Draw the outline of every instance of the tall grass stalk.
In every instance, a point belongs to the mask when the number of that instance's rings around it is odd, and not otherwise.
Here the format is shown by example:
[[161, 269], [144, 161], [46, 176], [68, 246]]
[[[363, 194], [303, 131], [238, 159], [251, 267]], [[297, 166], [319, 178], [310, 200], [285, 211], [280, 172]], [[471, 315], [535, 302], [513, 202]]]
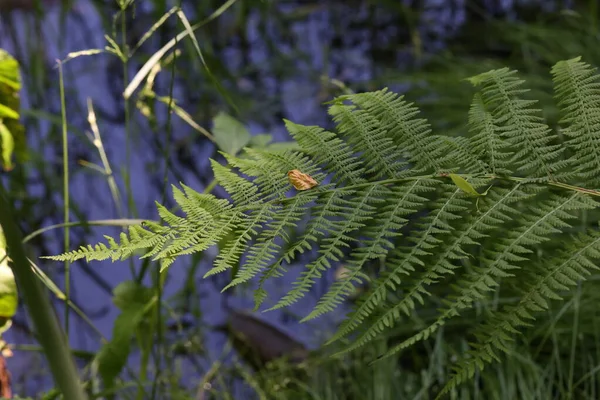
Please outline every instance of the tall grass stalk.
[[38, 279], [30, 267], [22, 241], [21, 233], [17, 225], [12, 219], [13, 211], [3, 184], [0, 184], [0, 224], [5, 233], [9, 256], [12, 260], [12, 268], [22, 293], [30, 316], [33, 322], [37, 338], [43, 348], [56, 384], [66, 400], [83, 400], [87, 398], [84, 393], [74, 361], [71, 356], [67, 340], [61, 329], [51, 304]]
[[[63, 164], [63, 187], [64, 209], [64, 224], [66, 224], [64, 231], [64, 246], [66, 252], [70, 247], [70, 228], [68, 225], [70, 221], [69, 169], [67, 120], [66, 115], [66, 104], [64, 86], [64, 80], [62, 63], [58, 61], [60, 95], [61, 113], [61, 117]], [[67, 304], [71, 301], [70, 274], [70, 263], [66, 260], [64, 264], [65, 272], [65, 292]], [[65, 307], [65, 318], [64, 322], [65, 326], [65, 332], [68, 342], [69, 334], [69, 319], [70, 311], [69, 307]]]

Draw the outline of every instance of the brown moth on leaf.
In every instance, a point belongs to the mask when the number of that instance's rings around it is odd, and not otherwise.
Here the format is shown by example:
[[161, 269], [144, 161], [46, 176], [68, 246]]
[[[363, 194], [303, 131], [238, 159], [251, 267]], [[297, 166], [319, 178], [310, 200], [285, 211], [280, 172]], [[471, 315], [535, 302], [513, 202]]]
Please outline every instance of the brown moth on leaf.
[[288, 178], [290, 183], [298, 190], [307, 190], [312, 188], [318, 185], [318, 182], [310, 176], [296, 169], [288, 171]]

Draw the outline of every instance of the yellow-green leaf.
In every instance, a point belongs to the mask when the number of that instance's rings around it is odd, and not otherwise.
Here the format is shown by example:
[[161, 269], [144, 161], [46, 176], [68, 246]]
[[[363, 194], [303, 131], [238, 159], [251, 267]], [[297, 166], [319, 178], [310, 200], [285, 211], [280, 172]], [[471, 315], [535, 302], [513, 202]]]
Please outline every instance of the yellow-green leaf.
[[4, 118], [19, 119], [19, 115], [18, 112], [2, 104], [0, 104], [0, 118]]
[[449, 174], [450, 177], [455, 184], [462, 190], [468, 194], [475, 196], [481, 196], [470, 183], [460, 176], [456, 174]]
[[24, 128], [20, 121], [20, 106], [19, 91], [21, 86], [18, 62], [5, 51], [0, 49], [0, 138], [1, 160], [4, 170], [10, 170], [14, 167], [12, 161], [13, 153], [15, 154], [18, 162], [24, 162], [27, 158]]
[[7, 52], [1, 49], [0, 50], [0, 83], [4, 84], [8, 86], [15, 91], [19, 91], [21, 87], [18, 62]]
[[15, 315], [18, 304], [18, 298], [16, 282], [11, 268], [9, 265], [9, 260], [7, 256], [6, 242], [2, 231], [0, 228], [0, 334], [10, 327], [12, 317]]
[[12, 160], [12, 156], [14, 149], [14, 140], [12, 135], [9, 130], [0, 118], [0, 133], [1, 153], [1, 157], [2, 163], [4, 170], [11, 170], [13, 167]]

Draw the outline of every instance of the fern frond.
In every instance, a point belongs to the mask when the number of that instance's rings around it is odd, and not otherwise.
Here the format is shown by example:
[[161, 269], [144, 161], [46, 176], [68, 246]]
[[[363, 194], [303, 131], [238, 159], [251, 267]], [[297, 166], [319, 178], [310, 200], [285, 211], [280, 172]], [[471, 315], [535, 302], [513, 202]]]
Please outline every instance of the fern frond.
[[[200, 195], [187, 186], [182, 185], [184, 192], [173, 186], [173, 196], [177, 203], [186, 214], [185, 218], [174, 219], [175, 224], [167, 222], [173, 235], [169, 241], [160, 246], [155, 246], [143, 257], [151, 257], [156, 260], [173, 259], [179, 256], [205, 250], [217, 243], [241, 222], [242, 214], [238, 211], [233, 209], [230, 203], [226, 200], [217, 198], [211, 195]], [[163, 213], [170, 213], [165, 209]]]
[[559, 123], [565, 124], [563, 132], [569, 139], [566, 144], [573, 152], [573, 157], [577, 164], [577, 172], [593, 187], [597, 187], [600, 182], [598, 177], [600, 169], [600, 76], [596, 73], [596, 69], [581, 61], [581, 56], [573, 59], [558, 62], [551, 70], [555, 87], [555, 97], [559, 100], [558, 105], [564, 116]]
[[201, 225], [207, 223], [212, 218], [217, 218], [232, 211], [232, 206], [228, 200], [224, 199], [219, 199], [212, 195], [208, 194], [201, 194], [181, 183], [183, 191], [179, 190], [176, 186], [172, 186], [173, 195], [174, 199], [185, 215], [187, 220], [197, 225]]
[[[443, 191], [436, 202], [430, 205], [432, 211], [417, 224], [417, 229], [421, 229], [421, 234], [409, 237], [414, 244], [410, 246], [401, 246], [392, 251], [386, 259], [387, 271], [373, 283], [367, 294], [358, 300], [358, 305], [338, 329], [336, 333], [327, 343], [332, 343], [347, 335], [356, 329], [370, 316], [374, 316], [377, 309], [381, 307], [386, 300], [388, 291], [396, 291], [402, 282], [402, 275], [408, 276], [418, 268], [425, 265], [421, 257], [428, 255], [441, 243], [440, 236], [448, 234], [453, 228], [448, 224], [452, 221], [460, 218], [460, 212], [465, 211], [471, 203], [461, 195], [461, 191], [451, 184], [442, 185]], [[372, 324], [368, 330], [349, 347], [344, 351], [349, 351], [365, 344], [385, 329], [389, 323], [387, 319], [383, 318]], [[395, 320], [400, 319], [400, 310], [390, 315]]]
[[[346, 209], [343, 204], [346, 204], [346, 198], [353, 195], [355, 191], [344, 189], [339, 189], [326, 192], [319, 196], [312, 209], [312, 217], [302, 236], [294, 243], [272, 264], [268, 268], [262, 275], [259, 281], [259, 285], [255, 297], [255, 309], [258, 309], [266, 297], [263, 288], [264, 283], [269, 279], [282, 276], [285, 271], [284, 262], [291, 263], [297, 255], [312, 250], [315, 243], [329, 231], [334, 229], [334, 223], [330, 218], [341, 219], [345, 217]], [[279, 302], [294, 302], [303, 296], [301, 292], [295, 300], [288, 296]], [[277, 305], [271, 309], [280, 308]], [[310, 275], [307, 279], [311, 279]]]
[[354, 106], [350, 106], [341, 104], [333, 104], [329, 109], [329, 113], [337, 124], [337, 128], [343, 139], [357, 151], [363, 153], [363, 158], [366, 170], [366, 174], [372, 175], [373, 179], [384, 178], [398, 177], [405, 164], [401, 159], [397, 157], [398, 152], [394, 143], [386, 134], [379, 121], [374, 118], [365, 111]]
[[[219, 244], [220, 251], [206, 276], [233, 270], [233, 278], [224, 290], [259, 278], [254, 302], [258, 308], [267, 298], [265, 281], [284, 275], [291, 264], [302, 261], [306, 266], [289, 291], [271, 309], [287, 307], [302, 299], [329, 269], [342, 263], [349, 272], [331, 286], [304, 320], [315, 318], [335, 309], [358, 285], [368, 280], [370, 285], [329, 343], [352, 334], [354, 340], [344, 351], [354, 350], [381, 336], [441, 294], [445, 304], [430, 324], [384, 354], [382, 359], [430, 337], [444, 324], [498, 291], [501, 279], [522, 294], [520, 302], [494, 313], [482, 328], [475, 328], [476, 343], [456, 368], [456, 374], [445, 390], [463, 381], [507, 350], [509, 341], [539, 312], [548, 308], [548, 302], [589, 274], [600, 257], [600, 240], [596, 231], [567, 240], [577, 218], [586, 225], [598, 214], [586, 211], [597, 208], [600, 136], [600, 84], [594, 69], [577, 58], [556, 64], [552, 71], [566, 139], [562, 144], [535, 107], [535, 100], [526, 100], [524, 82], [509, 68], [490, 71], [469, 79], [477, 89], [468, 114], [469, 136], [453, 138], [432, 134], [428, 121], [418, 117], [418, 108], [388, 90], [342, 96], [332, 101], [328, 112], [337, 125], [332, 131], [286, 122], [287, 129], [299, 145], [299, 151], [246, 150], [244, 159], [224, 154], [227, 166], [211, 160], [214, 177], [230, 196], [225, 200], [184, 187], [172, 191], [183, 216], [156, 204], [162, 222], [133, 227], [115, 239], [50, 258], [57, 260], [121, 260], [136, 254], [159, 261], [164, 270], [179, 256], [199, 252]], [[311, 185], [299, 186], [287, 179], [289, 170], [310, 178]], [[536, 254], [544, 251], [544, 266], [536, 262]], [[377, 260], [381, 274], [370, 268]], [[554, 239], [552, 250], [543, 250]]]
[[[457, 228], [453, 228], [448, 225], [446, 229], [452, 232], [450, 238], [445, 237], [445, 249], [440, 251], [436, 261], [431, 261], [427, 266], [423, 261], [419, 262], [425, 269], [418, 279], [407, 289], [399, 302], [387, 308], [383, 313], [372, 320], [370, 325], [359, 338], [355, 339], [351, 348], [362, 346], [379, 336], [386, 330], [394, 326], [400, 319], [402, 315], [410, 316], [417, 303], [423, 304], [429, 293], [426, 287], [437, 283], [446, 275], [452, 275], [460, 266], [456, 265], [456, 261], [467, 259], [470, 255], [464, 247], [477, 244], [477, 240], [487, 236], [490, 231], [498, 228], [511, 219], [510, 214], [515, 212], [510, 205], [526, 199], [532, 195], [524, 191], [520, 185], [516, 185], [511, 189], [497, 188], [491, 190], [488, 196], [488, 208], [477, 215], [473, 215]], [[404, 270], [406, 263], [418, 263], [419, 258], [427, 254], [425, 246], [430, 244], [424, 237], [417, 246], [413, 247], [407, 257], [401, 257], [399, 261], [389, 263], [393, 266], [400, 262], [397, 267], [400, 271]], [[404, 341], [405, 346], [398, 345], [385, 355], [391, 355], [405, 347], [410, 343], [425, 339], [440, 326], [436, 323], [429, 330], [425, 330], [416, 335], [413, 341]], [[371, 308], [375, 304], [381, 304], [381, 301], [371, 303]], [[389, 284], [392, 282], [386, 279], [384, 283]]]
[[214, 265], [205, 275], [205, 277], [224, 272], [229, 269], [234, 268], [247, 246], [249, 241], [255, 236], [263, 225], [272, 219], [277, 211], [278, 207], [270, 203], [263, 203], [260, 207], [248, 212], [238, 223], [235, 232], [235, 239], [227, 243], [221, 250], [214, 263]]
[[472, 150], [471, 145], [466, 137], [440, 137], [441, 144], [447, 151], [447, 157], [456, 166], [453, 168], [447, 167], [447, 172], [463, 172], [469, 175], [480, 176], [489, 173], [489, 168], [483, 161], [478, 158], [477, 153]]
[[460, 280], [455, 290], [459, 292], [444, 301], [448, 306], [433, 324], [415, 335], [390, 349], [383, 357], [388, 357], [403, 349], [429, 337], [450, 318], [458, 316], [460, 312], [470, 307], [477, 300], [483, 300], [489, 292], [499, 285], [498, 279], [513, 276], [514, 270], [520, 268], [519, 263], [527, 260], [526, 255], [532, 252], [531, 247], [550, 240], [552, 234], [560, 233], [562, 229], [570, 227], [567, 221], [576, 217], [568, 212], [576, 210], [588, 210], [597, 207], [597, 203], [588, 196], [575, 193], [566, 198], [561, 194], [550, 195], [549, 199], [536, 203], [536, 208], [526, 215], [521, 215], [521, 224], [516, 228], [511, 229], [506, 237], [498, 240], [498, 244], [484, 256], [480, 267], [473, 267], [473, 271]]
[[[295, 197], [292, 203], [286, 204], [281, 214], [277, 216], [278, 221], [269, 225], [259, 236], [255, 244], [248, 251], [249, 257], [235, 279], [231, 283], [229, 287], [245, 282], [251, 279], [267, 268], [266, 276], [270, 278], [277, 276], [277, 269], [270, 269], [271, 265], [270, 260], [277, 255], [281, 247], [276, 242], [278, 238], [282, 238], [284, 243], [289, 243], [289, 236], [286, 231], [295, 227], [297, 222], [304, 216], [309, 204], [315, 200], [316, 196], [299, 196]], [[266, 279], [262, 279], [258, 287], [255, 291], [255, 308], [258, 309], [267, 297], [267, 293], [263, 290], [263, 285]]]
[[431, 134], [431, 127], [427, 120], [415, 117], [420, 111], [411, 103], [404, 101], [403, 97], [386, 89], [378, 91], [343, 96], [342, 99], [347, 99], [359, 106], [379, 121], [382, 127], [388, 134], [400, 151], [399, 155], [405, 156], [414, 166], [412, 173], [437, 172], [443, 172], [444, 164], [450, 159], [444, 149], [439, 137]]
[[241, 177], [230, 169], [220, 164], [214, 160], [210, 160], [215, 178], [219, 183], [227, 192], [231, 196], [234, 203], [243, 206], [248, 204], [252, 204], [260, 199], [260, 195], [258, 186], [251, 182]]
[[285, 120], [286, 127], [292, 137], [296, 139], [301, 149], [313, 159], [315, 163], [323, 166], [323, 169], [333, 174], [332, 182], [342, 184], [357, 184], [365, 181], [363, 163], [360, 158], [355, 157], [352, 150], [343, 140], [339, 139], [335, 133], [329, 132], [317, 126], [304, 126]]
[[597, 262], [600, 258], [600, 235], [594, 231], [577, 235], [571, 241], [578, 249], [575, 253], [561, 250], [556, 258], [559, 262], [549, 269], [546, 263], [537, 263], [525, 284], [526, 288], [523, 292], [519, 303], [513, 306], [505, 306], [503, 310], [489, 317], [485, 324], [481, 325], [474, 334], [478, 340], [467, 353], [453, 368], [453, 375], [438, 396], [438, 398], [447, 393], [454, 387], [466, 380], [472, 378], [476, 370], [482, 371], [487, 363], [500, 360], [499, 352], [509, 352], [509, 342], [514, 341], [514, 335], [519, 333], [519, 328], [530, 326], [535, 318], [533, 314], [550, 308], [547, 300], [563, 300], [559, 293], [577, 285], [578, 281], [591, 274], [591, 270], [599, 270]]
[[551, 144], [556, 140], [550, 129], [539, 115], [542, 111], [532, 107], [538, 101], [521, 99], [520, 96], [529, 91], [523, 87], [524, 81], [516, 77], [517, 71], [505, 68], [497, 70], [493, 70], [468, 79], [476, 86], [481, 86], [481, 98], [493, 117], [499, 131], [515, 152], [510, 162], [515, 164], [518, 171], [540, 178], [546, 177], [552, 179], [556, 178], [556, 173], [567, 166], [568, 162], [561, 158], [564, 148], [558, 144]]
[[394, 246], [393, 240], [401, 236], [400, 229], [405, 226], [408, 221], [407, 217], [423, 208], [428, 199], [419, 194], [430, 193], [440, 182], [426, 178], [416, 180], [408, 184], [397, 186], [384, 195], [390, 198], [398, 198], [395, 202], [385, 204], [360, 234], [366, 238], [362, 242], [363, 246], [356, 248], [348, 257], [348, 261], [345, 265], [349, 272], [334, 283], [329, 290], [319, 301], [314, 310], [302, 320], [304, 321], [315, 318], [327, 312], [333, 311], [341, 302], [355, 290], [354, 284], [361, 284], [363, 279], [369, 278], [362, 271], [364, 266], [369, 260], [386, 256]]
[[348, 234], [357, 231], [365, 226], [366, 221], [370, 219], [375, 213], [377, 203], [381, 202], [382, 194], [386, 191], [385, 187], [377, 185], [370, 185], [357, 193], [356, 199], [348, 200], [341, 200], [336, 207], [338, 212], [343, 217], [336, 220], [329, 220], [330, 226], [334, 228], [334, 234], [322, 240], [318, 250], [319, 256], [316, 260], [306, 266], [306, 271], [293, 283], [292, 288], [272, 309], [286, 307], [300, 300], [314, 284], [316, 279], [321, 277], [322, 273], [332, 266], [331, 262], [337, 262], [344, 258], [343, 248], [349, 246], [355, 239]]
[[248, 158], [239, 158], [224, 154], [225, 157], [230, 165], [239, 169], [241, 173], [254, 178], [253, 182], [258, 188], [262, 200], [266, 201], [273, 200], [284, 199], [285, 195], [290, 189], [289, 182], [280, 178], [286, 175], [288, 171], [295, 169], [301, 170], [302, 172], [310, 175], [318, 181], [322, 181], [325, 177], [310, 159], [308, 156], [295, 151], [286, 151], [282, 153], [269, 152], [252, 149], [245, 149]]
[[282, 238], [285, 243], [289, 241], [287, 230], [295, 227], [298, 221], [300, 221], [306, 212], [308, 204], [316, 199], [316, 195], [311, 196], [298, 196], [278, 210], [279, 212], [274, 213], [272, 219], [264, 230], [257, 236], [256, 243], [248, 249], [248, 258], [236, 276], [228, 286], [224, 288], [232, 287], [250, 280], [264, 269], [268, 267], [272, 258], [278, 253], [281, 246], [276, 243], [276, 238]]
[[174, 233], [169, 231], [163, 226], [152, 225], [148, 222], [141, 226], [135, 225], [128, 227], [128, 234], [122, 233], [119, 235], [120, 243], [108, 236], [104, 236], [108, 243], [108, 246], [102, 243], [94, 245], [82, 246], [79, 249], [56, 256], [47, 256], [46, 258], [58, 261], [75, 261], [83, 258], [87, 261], [112, 259], [113, 261], [126, 259], [138, 251], [150, 248], [161, 248], [166, 242], [174, 237]]
[[500, 134], [500, 127], [496, 125], [494, 118], [490, 112], [486, 108], [481, 94], [475, 93], [469, 112], [469, 118], [468, 123], [471, 134], [470, 141], [470, 146], [471, 152], [481, 163], [485, 165], [485, 170], [490, 173], [496, 175], [510, 175], [512, 171], [509, 169], [510, 163], [510, 158], [513, 154], [509, 149], [510, 144], [503, 140]]

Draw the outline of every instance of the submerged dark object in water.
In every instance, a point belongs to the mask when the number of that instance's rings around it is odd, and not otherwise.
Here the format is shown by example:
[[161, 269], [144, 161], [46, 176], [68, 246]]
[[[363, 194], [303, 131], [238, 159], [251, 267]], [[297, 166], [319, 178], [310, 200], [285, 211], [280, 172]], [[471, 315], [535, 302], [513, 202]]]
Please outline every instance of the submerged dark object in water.
[[226, 328], [227, 332], [233, 341], [234, 346], [241, 356], [256, 367], [260, 367], [271, 361], [287, 356], [290, 362], [299, 363], [303, 361], [308, 357], [309, 353], [305, 346], [282, 331], [274, 326], [254, 316], [250, 313], [239, 311], [229, 310], [229, 320]]

